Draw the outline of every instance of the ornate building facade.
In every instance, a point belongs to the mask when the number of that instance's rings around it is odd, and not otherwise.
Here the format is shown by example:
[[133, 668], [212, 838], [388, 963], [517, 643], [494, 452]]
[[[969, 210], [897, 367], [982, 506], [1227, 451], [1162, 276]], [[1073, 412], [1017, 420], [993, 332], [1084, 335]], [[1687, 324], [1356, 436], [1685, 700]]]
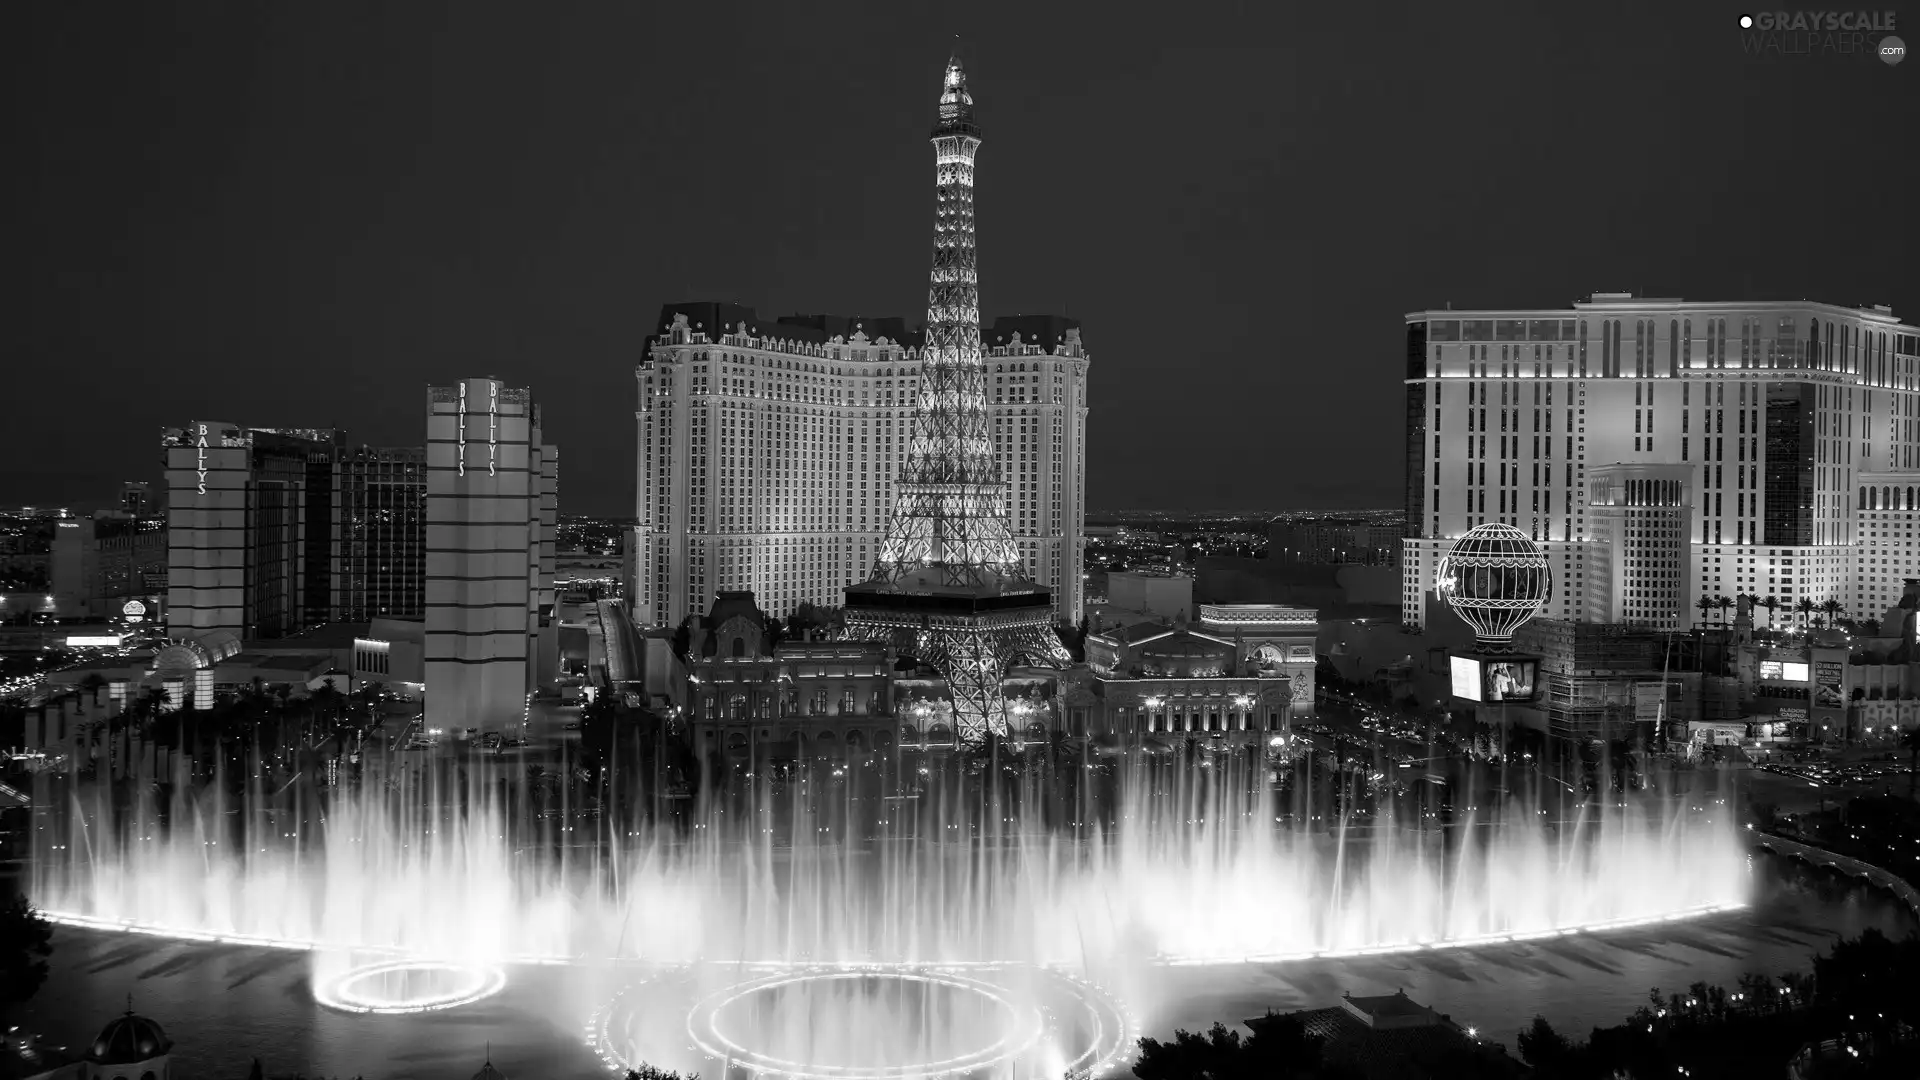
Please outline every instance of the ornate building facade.
[[1201, 621], [1160, 620], [1098, 628], [1088, 634], [1086, 649], [1089, 676], [1061, 694], [1071, 723], [1081, 708], [1090, 708], [1086, 732], [1096, 738], [1132, 743], [1195, 737], [1232, 745], [1267, 739], [1287, 729], [1295, 717], [1311, 711], [1314, 699], [1316, 612], [1282, 605], [1201, 605]]
[[883, 645], [868, 642], [808, 640], [774, 641], [776, 622], [761, 610], [752, 592], [728, 591], [717, 597], [709, 611], [690, 627], [687, 664], [692, 690], [690, 732], [698, 754], [732, 763], [765, 758], [831, 757], [893, 747], [899, 734], [891, 684], [893, 657]]
[[[672, 628], [723, 591], [754, 590], [775, 613], [789, 613], [802, 602], [838, 607], [844, 585], [865, 576], [878, 556], [908, 445], [913, 406], [923, 390], [922, 334], [897, 320], [795, 315], [766, 323], [749, 308], [718, 304], [678, 304], [663, 309], [660, 333], [638, 370], [638, 484], [630, 593], [637, 619]], [[1085, 462], [1089, 357], [1078, 322], [1052, 315], [999, 318], [984, 337], [983, 365], [990, 370], [987, 404], [996, 463], [1010, 482], [1010, 524], [1028, 576], [1051, 589], [1060, 622], [1077, 623], [1083, 613]]]

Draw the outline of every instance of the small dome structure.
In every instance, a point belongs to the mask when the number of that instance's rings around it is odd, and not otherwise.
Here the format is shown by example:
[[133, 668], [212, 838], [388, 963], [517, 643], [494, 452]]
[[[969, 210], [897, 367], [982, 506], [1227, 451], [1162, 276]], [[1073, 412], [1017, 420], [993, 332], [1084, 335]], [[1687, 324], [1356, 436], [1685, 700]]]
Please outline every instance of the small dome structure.
[[93, 1063], [106, 1065], [127, 1064], [142, 1062], [164, 1055], [171, 1049], [172, 1043], [158, 1023], [148, 1018], [130, 1012], [108, 1023], [90, 1046], [87, 1057]]
[[1474, 630], [1480, 645], [1498, 648], [1510, 643], [1515, 631], [1537, 614], [1551, 596], [1552, 584], [1549, 563], [1542, 549], [1516, 527], [1500, 523], [1488, 523], [1475, 527], [1457, 540], [1439, 565], [1435, 581], [1435, 592]]
[[160, 1025], [152, 1019], [133, 1013], [130, 998], [127, 1012], [108, 1023], [88, 1047], [83, 1058], [84, 1078], [92, 1080], [170, 1080], [170, 1054], [173, 1044]]

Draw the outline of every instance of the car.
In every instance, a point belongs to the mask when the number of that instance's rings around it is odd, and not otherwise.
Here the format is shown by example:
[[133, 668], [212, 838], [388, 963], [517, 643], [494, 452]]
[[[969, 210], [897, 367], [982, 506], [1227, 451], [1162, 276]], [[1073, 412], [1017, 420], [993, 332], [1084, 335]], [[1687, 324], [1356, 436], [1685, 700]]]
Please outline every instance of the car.
[[582, 726], [580, 721], [570, 721], [564, 724], [564, 730], [572, 731], [576, 731], [580, 730]]

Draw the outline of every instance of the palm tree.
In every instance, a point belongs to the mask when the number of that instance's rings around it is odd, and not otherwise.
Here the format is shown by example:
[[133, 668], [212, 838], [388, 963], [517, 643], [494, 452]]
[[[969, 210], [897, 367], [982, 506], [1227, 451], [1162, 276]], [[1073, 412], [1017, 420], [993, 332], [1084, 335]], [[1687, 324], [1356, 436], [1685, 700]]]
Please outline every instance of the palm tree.
[[1723, 626], [1727, 622], [1726, 611], [1734, 607], [1736, 603], [1734, 599], [1725, 595], [1721, 595], [1714, 598], [1715, 605], [1720, 611]]
[[1759, 602], [1768, 610], [1768, 627], [1770, 631], [1774, 628], [1774, 615], [1783, 603], [1776, 595], [1768, 595]]
[[1800, 616], [1801, 630], [1805, 630], [1810, 616], [1817, 608], [1809, 597], [1803, 596], [1798, 599], [1793, 608], [1794, 612]]
[[1819, 605], [1820, 609], [1827, 617], [1827, 621], [1830, 626], [1837, 625], [1840, 617], [1844, 612], [1844, 608], [1836, 598], [1830, 598]]
[[1713, 598], [1703, 595], [1696, 601], [1695, 606], [1700, 610], [1702, 617], [1702, 625], [1706, 626], [1709, 614], [1715, 606]]

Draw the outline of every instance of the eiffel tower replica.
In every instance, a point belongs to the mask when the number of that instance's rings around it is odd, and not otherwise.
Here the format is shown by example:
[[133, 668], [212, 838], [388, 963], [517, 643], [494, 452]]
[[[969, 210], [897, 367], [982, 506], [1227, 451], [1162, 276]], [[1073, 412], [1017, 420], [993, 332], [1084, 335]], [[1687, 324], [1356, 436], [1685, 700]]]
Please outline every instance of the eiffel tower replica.
[[970, 743], [1009, 731], [1002, 679], [1012, 664], [1064, 667], [1072, 661], [1053, 628], [1050, 590], [1027, 579], [1009, 526], [1007, 489], [994, 459], [986, 399], [979, 317], [974, 200], [975, 155], [982, 140], [963, 70], [956, 56], [947, 63], [932, 140], [937, 162], [937, 210], [926, 338], [922, 350], [923, 379], [889, 529], [869, 581], [846, 588], [845, 627], [851, 638], [881, 641], [939, 671], [950, 685], [958, 737]]

